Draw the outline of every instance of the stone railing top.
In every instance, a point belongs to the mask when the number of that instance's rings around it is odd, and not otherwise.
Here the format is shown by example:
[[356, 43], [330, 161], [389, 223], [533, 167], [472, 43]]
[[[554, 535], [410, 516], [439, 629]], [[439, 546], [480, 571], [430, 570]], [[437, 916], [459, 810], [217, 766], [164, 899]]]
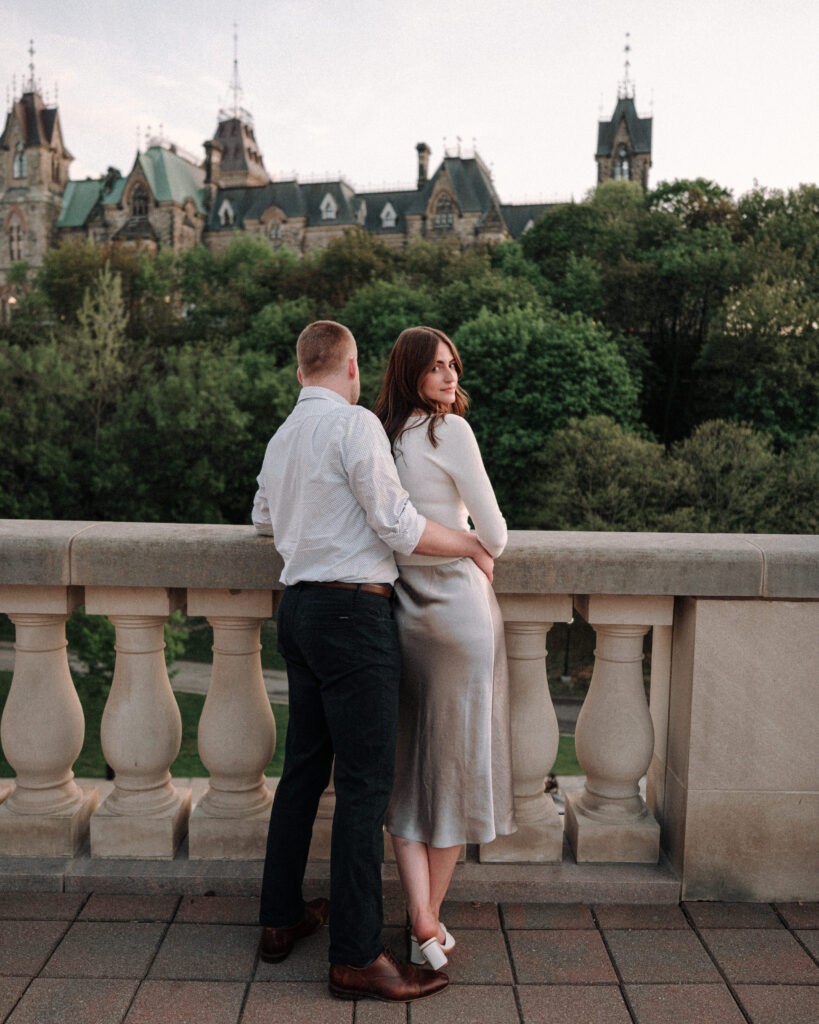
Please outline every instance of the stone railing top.
[[[500, 593], [624, 594], [799, 599], [819, 599], [819, 537], [782, 535], [511, 531], [508, 547], [496, 564], [495, 589]], [[282, 562], [272, 539], [258, 536], [252, 526], [86, 522], [0, 519], [0, 585], [50, 585], [160, 587], [215, 589], [279, 589]]]

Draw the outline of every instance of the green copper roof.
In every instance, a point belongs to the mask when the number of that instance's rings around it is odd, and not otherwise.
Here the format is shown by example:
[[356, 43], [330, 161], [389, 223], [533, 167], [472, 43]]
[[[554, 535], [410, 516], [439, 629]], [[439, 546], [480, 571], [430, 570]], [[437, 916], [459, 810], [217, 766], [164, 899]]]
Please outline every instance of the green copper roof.
[[57, 224], [58, 228], [82, 227], [100, 196], [102, 190], [104, 179], [87, 179], [67, 182], [63, 198], [63, 204]]
[[169, 201], [184, 203], [189, 197], [193, 200], [199, 212], [204, 214], [205, 210], [201, 200], [204, 181], [204, 170], [190, 163], [171, 150], [156, 145], [139, 155], [137, 162], [144, 174], [154, 200], [158, 202]]

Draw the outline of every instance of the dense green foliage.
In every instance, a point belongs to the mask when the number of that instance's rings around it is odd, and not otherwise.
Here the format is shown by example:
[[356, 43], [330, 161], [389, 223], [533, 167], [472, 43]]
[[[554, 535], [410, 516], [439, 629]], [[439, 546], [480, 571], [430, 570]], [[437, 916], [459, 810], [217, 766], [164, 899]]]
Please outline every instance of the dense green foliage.
[[715, 183], [701, 180], [663, 183], [648, 194], [625, 182], [607, 182], [582, 202], [553, 207], [517, 242], [470, 248], [418, 241], [394, 251], [361, 230], [350, 230], [320, 252], [300, 258], [240, 233], [221, 258], [200, 247], [180, 255], [67, 243], [50, 252], [39, 272], [17, 263], [8, 280], [18, 300], [14, 317], [0, 328], [0, 517], [245, 523], [266, 441], [287, 414], [298, 392], [294, 359], [295, 338], [315, 317], [335, 317], [351, 327], [359, 343], [363, 404], [373, 405], [391, 345], [402, 328], [428, 322], [452, 335], [463, 357], [472, 423], [509, 524], [517, 528], [815, 532], [819, 491], [819, 188], [809, 184], [786, 194], [758, 188], [736, 201]]

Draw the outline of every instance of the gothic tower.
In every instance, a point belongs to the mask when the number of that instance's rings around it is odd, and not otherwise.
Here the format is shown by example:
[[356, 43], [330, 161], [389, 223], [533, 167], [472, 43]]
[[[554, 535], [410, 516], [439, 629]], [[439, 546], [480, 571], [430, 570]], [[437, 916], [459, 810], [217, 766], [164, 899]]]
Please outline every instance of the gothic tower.
[[64, 145], [57, 106], [46, 106], [34, 73], [34, 51], [32, 42], [30, 49], [29, 77], [19, 98], [15, 97], [8, 112], [0, 143], [0, 283], [5, 282], [7, 272], [13, 263], [24, 260], [34, 267], [41, 266], [46, 250], [56, 242], [56, 228], [72, 156]]
[[637, 115], [634, 94], [634, 86], [629, 77], [630, 64], [628, 58], [630, 47], [627, 41], [625, 48], [626, 55], [624, 80], [620, 84], [618, 91], [618, 101], [611, 119], [599, 122], [597, 148], [595, 157], [598, 169], [597, 184], [609, 180], [629, 180], [639, 183], [644, 189], [648, 189], [648, 173], [651, 166], [652, 117], [642, 118]]
[[252, 115], [240, 105], [242, 94], [238, 71], [237, 37], [234, 25], [234, 50], [233, 75], [230, 87], [233, 98], [232, 107], [220, 109], [217, 130], [213, 139], [204, 143], [206, 152], [205, 171], [205, 185], [206, 205], [210, 204], [218, 188], [265, 186], [270, 180], [255, 138]]

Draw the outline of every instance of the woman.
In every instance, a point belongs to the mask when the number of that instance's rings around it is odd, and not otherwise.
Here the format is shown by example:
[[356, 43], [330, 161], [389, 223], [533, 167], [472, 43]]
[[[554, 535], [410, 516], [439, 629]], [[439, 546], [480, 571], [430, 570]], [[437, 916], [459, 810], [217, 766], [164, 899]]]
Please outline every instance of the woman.
[[[496, 835], [514, 832], [507, 670], [502, 617], [489, 581], [472, 560], [412, 555], [397, 558], [400, 576], [396, 585], [397, 617], [403, 653], [395, 785], [387, 817], [412, 930], [411, 960], [441, 968], [455, 942], [438, 917], [463, 843], [489, 843]], [[384, 383], [374, 410], [389, 436], [401, 481], [419, 512], [453, 528], [468, 529], [470, 517], [479, 540], [494, 558], [506, 544], [506, 526], [484, 468], [476, 440], [464, 417], [468, 400], [458, 382], [463, 366], [454, 345], [443, 332], [425, 326], [403, 330], [391, 353]]]

